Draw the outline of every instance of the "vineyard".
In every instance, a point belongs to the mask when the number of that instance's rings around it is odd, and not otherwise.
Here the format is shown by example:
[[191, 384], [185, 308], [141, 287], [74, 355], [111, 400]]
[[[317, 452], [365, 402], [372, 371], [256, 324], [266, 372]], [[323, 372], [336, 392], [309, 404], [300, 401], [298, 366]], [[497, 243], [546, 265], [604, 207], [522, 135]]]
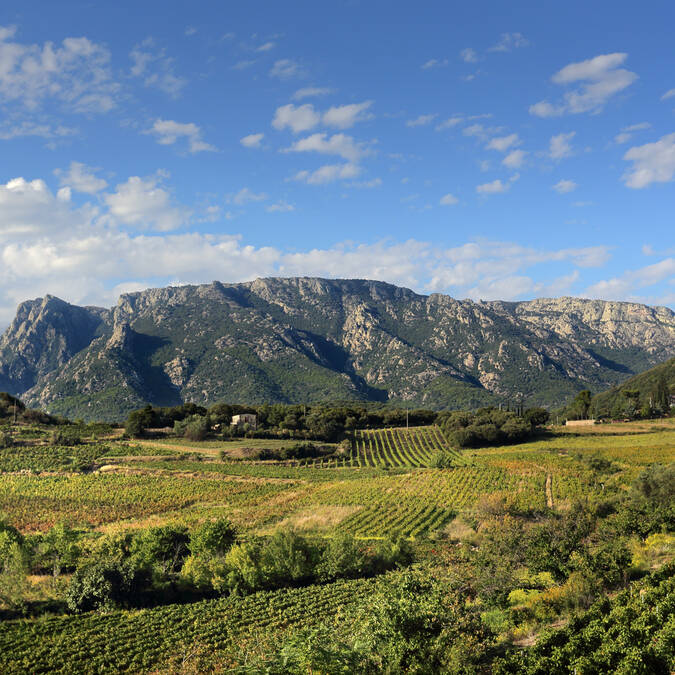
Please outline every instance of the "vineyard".
[[209, 651], [233, 649], [246, 633], [264, 629], [270, 631], [283, 629], [298, 624], [305, 626], [321, 620], [337, 619], [345, 609], [362, 601], [374, 588], [375, 580], [340, 581], [326, 585], [259, 593], [243, 598], [236, 597], [129, 612], [119, 611], [103, 615], [92, 613], [81, 616], [48, 618], [38, 622], [0, 622], [0, 673], [61, 673], [65, 675], [73, 672], [106, 673], [147, 671], [159, 667], [173, 656], [180, 656], [196, 644]]
[[[334, 446], [325, 457], [287, 460], [235, 458], [213, 442], [129, 442], [116, 439], [61, 447], [39, 437], [0, 451], [0, 513], [6, 522], [39, 539], [53, 526], [66, 522], [84, 537], [83, 551], [104, 537], [161, 526], [197, 528], [220, 517], [232, 523], [243, 542], [265, 541], [276, 533], [291, 530], [316, 542], [342, 541], [344, 535], [354, 536], [357, 545], [372, 553], [401, 537], [416, 551], [426, 551], [424, 565], [438, 565], [443, 557], [465, 556], [481, 536], [480, 528], [469, 525], [507, 512], [507, 522], [522, 521], [532, 528], [548, 518], [555, 522], [581, 500], [591, 509], [621, 498], [648, 465], [672, 463], [675, 452], [675, 429], [655, 425], [633, 433], [605, 430], [597, 434], [550, 433], [526, 443], [457, 452], [450, 447], [436, 426], [358, 430], [350, 445]], [[214, 655], [219, 664], [236, 664], [242, 649], [255, 651], [295, 628], [328, 622], [338, 632], [341, 620], [373, 594], [379, 581], [375, 578], [336, 581], [320, 585], [261, 591], [245, 597], [232, 596], [150, 608], [0, 622], [0, 672], [172, 672], [202, 654]], [[624, 633], [639, 641], [622, 621], [627, 612], [664, 642], [668, 628], [657, 629], [653, 615], [642, 612], [637, 598], [648, 597], [666, 622], [672, 589], [672, 578], [616, 597], [624, 599], [591, 610], [574, 634], [559, 632], [541, 641], [541, 648], [506, 672], [556, 672], [551, 664], [558, 661], [584, 672], [585, 664], [624, 663], [594, 646], [600, 632], [617, 630], [616, 644], [625, 651]], [[580, 653], [577, 633], [589, 642]], [[266, 440], [271, 451], [285, 442]], [[437, 462], [439, 454], [452, 461]]]
[[441, 431], [437, 426], [398, 428], [371, 430], [356, 430], [348, 465], [354, 467], [430, 467], [435, 457], [442, 452], [449, 453], [456, 465], [462, 465], [463, 459], [459, 452], [450, 448]]

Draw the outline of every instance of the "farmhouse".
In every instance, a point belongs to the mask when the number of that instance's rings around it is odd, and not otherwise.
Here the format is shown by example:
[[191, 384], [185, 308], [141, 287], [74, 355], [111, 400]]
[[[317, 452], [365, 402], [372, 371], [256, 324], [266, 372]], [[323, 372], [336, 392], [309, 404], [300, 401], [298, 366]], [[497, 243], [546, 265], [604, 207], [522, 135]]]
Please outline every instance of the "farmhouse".
[[248, 423], [254, 430], [257, 428], [257, 416], [254, 414], [237, 414], [232, 417], [231, 426], [241, 427]]
[[566, 420], [566, 426], [583, 426], [594, 425], [597, 421], [594, 419], [589, 419], [585, 420]]

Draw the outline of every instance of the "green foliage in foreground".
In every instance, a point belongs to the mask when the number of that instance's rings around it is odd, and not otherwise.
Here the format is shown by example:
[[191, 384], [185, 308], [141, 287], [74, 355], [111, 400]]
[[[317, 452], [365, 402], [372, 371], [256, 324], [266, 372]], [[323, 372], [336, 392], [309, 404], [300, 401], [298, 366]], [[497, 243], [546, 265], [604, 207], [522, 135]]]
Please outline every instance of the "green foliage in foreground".
[[675, 670], [675, 565], [671, 564], [647, 578], [643, 583], [635, 584], [611, 599], [605, 597], [584, 613], [574, 617], [564, 629], [547, 632], [531, 650], [513, 654], [496, 664], [495, 673], [502, 675], [509, 673], [529, 675], [563, 675], [569, 673], [612, 673], [624, 675], [667, 675]]

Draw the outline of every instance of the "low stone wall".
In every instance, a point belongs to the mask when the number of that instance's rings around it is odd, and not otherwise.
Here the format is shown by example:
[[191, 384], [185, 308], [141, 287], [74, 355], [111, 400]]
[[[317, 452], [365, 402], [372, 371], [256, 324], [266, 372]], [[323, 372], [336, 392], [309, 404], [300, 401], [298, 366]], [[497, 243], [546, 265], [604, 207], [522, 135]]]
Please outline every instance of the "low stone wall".
[[566, 420], [566, 426], [583, 426], [594, 425], [597, 421], [594, 419], [590, 419], [586, 420]]

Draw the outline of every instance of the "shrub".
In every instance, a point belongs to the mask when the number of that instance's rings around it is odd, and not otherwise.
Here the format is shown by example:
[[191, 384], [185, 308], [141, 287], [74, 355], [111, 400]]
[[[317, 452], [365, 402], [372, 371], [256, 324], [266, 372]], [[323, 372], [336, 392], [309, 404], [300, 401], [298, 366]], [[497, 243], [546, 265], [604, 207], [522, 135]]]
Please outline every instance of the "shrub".
[[130, 605], [143, 585], [144, 578], [142, 574], [127, 563], [121, 563], [112, 561], [94, 562], [77, 570], [72, 579], [66, 594], [66, 601], [69, 611], [77, 613], [91, 611], [108, 611], [117, 607]]

